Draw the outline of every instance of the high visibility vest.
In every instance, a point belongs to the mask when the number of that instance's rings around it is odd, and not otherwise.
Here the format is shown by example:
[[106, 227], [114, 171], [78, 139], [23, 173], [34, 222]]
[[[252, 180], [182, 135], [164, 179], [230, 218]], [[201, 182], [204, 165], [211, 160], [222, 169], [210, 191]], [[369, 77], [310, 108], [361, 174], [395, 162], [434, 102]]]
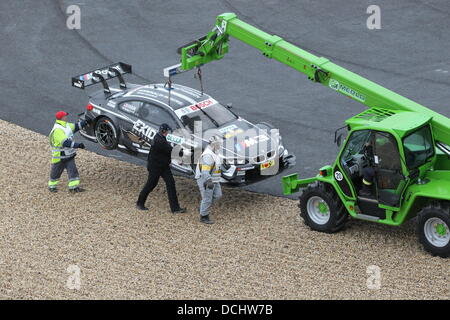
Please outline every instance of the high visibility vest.
[[[213, 152], [209, 146], [204, 150], [197, 164], [196, 169], [195, 179], [199, 179], [201, 176], [202, 166], [204, 170], [205, 165], [209, 171], [211, 175], [212, 181], [214, 183], [219, 183], [221, 179], [221, 173], [222, 175], [221, 166], [221, 161], [219, 156]], [[208, 155], [212, 157], [214, 161], [214, 163], [211, 167], [209, 164], [203, 164], [202, 161], [204, 155]]]
[[[75, 126], [74, 124], [61, 121], [56, 121], [49, 136], [50, 140], [50, 144], [52, 148], [52, 163], [57, 163], [63, 159], [70, 158], [76, 154], [75, 148], [71, 147], [63, 147], [64, 141], [68, 140], [72, 140], [74, 134]], [[73, 147], [73, 141], [72, 144]]]

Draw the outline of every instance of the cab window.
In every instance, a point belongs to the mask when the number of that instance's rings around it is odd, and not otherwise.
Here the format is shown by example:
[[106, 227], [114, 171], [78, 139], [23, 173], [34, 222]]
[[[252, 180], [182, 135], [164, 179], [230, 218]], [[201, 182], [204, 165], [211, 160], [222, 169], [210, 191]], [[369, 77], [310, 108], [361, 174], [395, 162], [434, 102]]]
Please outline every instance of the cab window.
[[344, 163], [350, 160], [354, 155], [363, 154], [364, 150], [364, 146], [366, 142], [368, 142], [370, 137], [371, 131], [369, 130], [359, 130], [361, 131], [357, 131], [353, 132], [349, 138], [341, 157], [342, 161], [342, 163]]
[[428, 159], [434, 155], [434, 149], [433, 145], [431, 132], [429, 126], [425, 126], [404, 138], [403, 142], [404, 146], [404, 151], [407, 165], [409, 169], [413, 169], [418, 167], [422, 165], [428, 161]]

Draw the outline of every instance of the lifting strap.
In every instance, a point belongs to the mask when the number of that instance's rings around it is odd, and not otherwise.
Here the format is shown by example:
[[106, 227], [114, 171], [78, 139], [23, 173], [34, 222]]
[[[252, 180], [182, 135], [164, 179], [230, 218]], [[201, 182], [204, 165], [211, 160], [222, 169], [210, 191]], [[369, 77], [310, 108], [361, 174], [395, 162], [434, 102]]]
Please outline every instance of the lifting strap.
[[198, 73], [194, 74], [194, 78], [198, 78], [200, 82], [201, 90], [201, 95], [203, 96], [204, 91], [203, 87], [202, 76], [202, 72], [200, 67], [197, 67], [197, 72]]
[[172, 85], [172, 81], [170, 75], [167, 81], [164, 86], [164, 88], [165, 88], [169, 91], [168, 94], [168, 104], [170, 107], [171, 94], [171, 90], [173, 89]]

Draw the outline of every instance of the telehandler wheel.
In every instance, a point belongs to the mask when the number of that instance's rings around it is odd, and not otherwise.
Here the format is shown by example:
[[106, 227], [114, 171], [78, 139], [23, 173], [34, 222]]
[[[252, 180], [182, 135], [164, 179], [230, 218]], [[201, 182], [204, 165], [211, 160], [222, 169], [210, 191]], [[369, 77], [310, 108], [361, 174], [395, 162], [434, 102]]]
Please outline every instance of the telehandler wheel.
[[450, 256], [450, 208], [449, 204], [441, 202], [435, 202], [419, 211], [417, 218], [417, 232], [420, 242], [424, 247], [424, 249], [433, 255], [445, 258]]
[[348, 219], [348, 214], [346, 211], [342, 202], [332, 187], [327, 184], [318, 182], [309, 186], [305, 189], [300, 197], [300, 215], [303, 219], [305, 224], [313, 230], [328, 233], [333, 233], [341, 230]]

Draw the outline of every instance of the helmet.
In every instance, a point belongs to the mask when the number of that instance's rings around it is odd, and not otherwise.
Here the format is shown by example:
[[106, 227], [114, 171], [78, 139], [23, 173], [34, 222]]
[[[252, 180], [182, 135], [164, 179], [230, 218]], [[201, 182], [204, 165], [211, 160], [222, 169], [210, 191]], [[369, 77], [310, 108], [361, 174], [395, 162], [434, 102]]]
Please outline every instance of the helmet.
[[168, 124], [164, 123], [160, 125], [159, 130], [160, 132], [165, 131], [170, 131], [172, 130], [170, 126]]

